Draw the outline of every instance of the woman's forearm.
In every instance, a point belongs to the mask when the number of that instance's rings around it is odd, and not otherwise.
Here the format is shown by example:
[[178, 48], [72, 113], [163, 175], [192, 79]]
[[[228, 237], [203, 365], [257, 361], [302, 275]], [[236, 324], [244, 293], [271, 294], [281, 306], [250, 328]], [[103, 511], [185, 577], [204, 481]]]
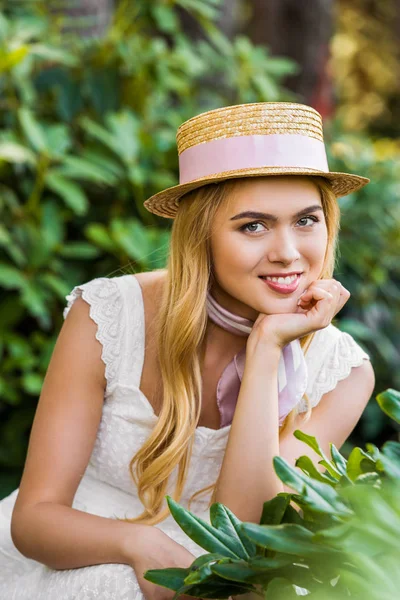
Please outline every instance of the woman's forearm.
[[113, 563], [132, 564], [132, 557], [135, 550], [139, 551], [140, 540], [149, 533], [150, 526], [139, 524], [134, 524], [97, 516], [62, 505], [49, 502], [43, 502], [33, 506], [22, 508], [17, 514], [13, 514], [11, 529], [12, 538], [16, 547], [24, 556], [35, 560], [55, 569], [70, 569], [106, 563]]
[[281, 352], [279, 348], [269, 347], [251, 356], [246, 356], [246, 364], [226, 450], [217, 484], [216, 501], [224, 503], [240, 520], [259, 523], [264, 502], [283, 490], [283, 486], [273, 468], [273, 457], [279, 455], [278, 373], [278, 367]]

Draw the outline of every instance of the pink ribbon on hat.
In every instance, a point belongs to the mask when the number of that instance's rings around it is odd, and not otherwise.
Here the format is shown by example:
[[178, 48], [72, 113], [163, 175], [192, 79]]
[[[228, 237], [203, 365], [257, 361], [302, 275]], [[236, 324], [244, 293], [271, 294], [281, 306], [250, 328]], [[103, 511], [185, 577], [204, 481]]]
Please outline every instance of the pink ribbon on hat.
[[180, 184], [184, 184], [198, 179], [227, 171], [267, 167], [275, 167], [309, 169], [328, 173], [329, 170], [324, 143], [320, 140], [299, 134], [270, 134], [265, 135], [235, 136], [217, 139], [195, 145], [183, 151], [179, 157]]

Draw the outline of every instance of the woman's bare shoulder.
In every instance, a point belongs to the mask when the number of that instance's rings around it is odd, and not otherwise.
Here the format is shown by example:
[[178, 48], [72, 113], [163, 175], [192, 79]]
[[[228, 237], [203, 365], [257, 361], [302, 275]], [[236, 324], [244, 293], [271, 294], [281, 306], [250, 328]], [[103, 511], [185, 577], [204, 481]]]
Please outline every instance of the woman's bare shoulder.
[[141, 286], [146, 288], [151, 285], [165, 279], [167, 273], [167, 269], [159, 269], [157, 270], [144, 272], [134, 273], [134, 275], [141, 285]]
[[167, 269], [159, 269], [159, 270], [137, 273], [133, 275], [137, 280], [141, 288], [145, 305], [145, 309], [148, 307], [150, 302], [153, 307], [159, 298], [167, 273]]

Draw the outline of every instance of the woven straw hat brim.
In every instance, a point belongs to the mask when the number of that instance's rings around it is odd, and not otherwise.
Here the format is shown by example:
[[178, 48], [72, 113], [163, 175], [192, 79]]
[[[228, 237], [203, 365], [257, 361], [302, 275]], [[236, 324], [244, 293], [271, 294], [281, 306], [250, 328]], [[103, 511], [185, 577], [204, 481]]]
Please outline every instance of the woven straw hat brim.
[[166, 218], [174, 218], [177, 212], [180, 198], [187, 193], [204, 185], [242, 177], [254, 177], [266, 175], [270, 176], [279, 175], [314, 175], [322, 177], [330, 181], [334, 192], [337, 197], [341, 197], [347, 195], [360, 189], [367, 184], [370, 180], [364, 177], [352, 174], [337, 172], [323, 172], [306, 168], [280, 167], [261, 167], [261, 168], [237, 170], [224, 172], [194, 180], [187, 183], [174, 186], [166, 189], [154, 195], [145, 201], [144, 205], [150, 212]]

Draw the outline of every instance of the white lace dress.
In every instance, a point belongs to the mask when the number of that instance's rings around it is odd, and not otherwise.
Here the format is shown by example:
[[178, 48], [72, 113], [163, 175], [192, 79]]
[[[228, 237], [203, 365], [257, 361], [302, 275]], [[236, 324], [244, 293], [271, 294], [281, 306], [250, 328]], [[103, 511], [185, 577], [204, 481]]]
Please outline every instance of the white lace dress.
[[[107, 384], [101, 421], [91, 458], [74, 498], [73, 507], [103, 517], [133, 517], [141, 513], [143, 508], [137, 496], [137, 491], [128, 469], [130, 460], [149, 435], [157, 420], [151, 405], [139, 388], [145, 350], [144, 309], [141, 287], [133, 274], [110, 278], [97, 278], [73, 289], [67, 297], [68, 305], [64, 311], [64, 319], [76, 297], [82, 296], [90, 306], [90, 315], [97, 325], [96, 337], [102, 345], [102, 357], [106, 367]], [[104, 564], [68, 570], [55, 570], [33, 560], [25, 558], [13, 545], [10, 534], [11, 515], [18, 489], [0, 502], [0, 600], [144, 600], [133, 570], [128, 564]], [[350, 373], [352, 367], [360, 365], [369, 356], [349, 335], [330, 325], [317, 332], [306, 356], [309, 375], [308, 394], [313, 405], [319, 402], [323, 394], [331, 390]], [[181, 504], [185, 506], [194, 492], [215, 482], [220, 469], [228, 437], [230, 425], [216, 431], [200, 425], [196, 431], [193, 454]], [[206, 552], [186, 536], [171, 517], [157, 526], [196, 556]], [[207, 508], [209, 493], [200, 495], [191, 505], [191, 510], [204, 519], [209, 520]]]

